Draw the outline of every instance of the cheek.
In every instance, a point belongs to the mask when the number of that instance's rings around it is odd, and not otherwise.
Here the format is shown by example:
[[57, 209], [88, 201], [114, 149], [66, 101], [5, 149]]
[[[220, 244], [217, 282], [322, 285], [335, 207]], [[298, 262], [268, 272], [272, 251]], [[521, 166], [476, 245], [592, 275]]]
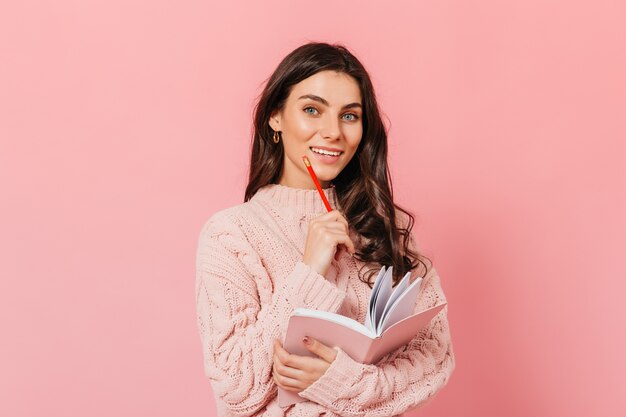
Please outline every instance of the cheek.
[[350, 146], [355, 148], [356, 149], [362, 139], [363, 130], [361, 126], [356, 126], [353, 128], [346, 132], [346, 139]]
[[308, 136], [313, 133], [317, 130], [317, 122], [313, 119], [304, 115], [297, 115], [291, 118], [289, 124], [287, 128], [291, 133], [297, 136], [304, 137]]

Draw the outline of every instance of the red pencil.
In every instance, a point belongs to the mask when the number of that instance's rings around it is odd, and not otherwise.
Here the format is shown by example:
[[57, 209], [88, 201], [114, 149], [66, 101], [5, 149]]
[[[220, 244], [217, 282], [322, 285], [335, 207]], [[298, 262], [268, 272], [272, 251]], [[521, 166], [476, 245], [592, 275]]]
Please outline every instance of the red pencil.
[[312, 178], [323, 201], [325, 205], [328, 212], [332, 211], [332, 209], [323, 191], [315, 173], [307, 157], [308, 156], [303, 156], [302, 158], [306, 167], [307, 167], [309, 173]]

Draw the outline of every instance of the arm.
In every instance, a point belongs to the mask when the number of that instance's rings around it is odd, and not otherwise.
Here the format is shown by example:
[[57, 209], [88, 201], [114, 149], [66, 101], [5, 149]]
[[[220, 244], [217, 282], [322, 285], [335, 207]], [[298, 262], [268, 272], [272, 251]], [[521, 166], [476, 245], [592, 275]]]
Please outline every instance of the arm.
[[[340, 415], [372, 417], [397, 415], [424, 404], [447, 384], [455, 365], [455, 360], [448, 326], [446, 306], [406, 347], [400, 348], [386, 356], [377, 364], [366, 365], [355, 361], [340, 348], [336, 347], [338, 354], [324, 375], [298, 395], [315, 402]], [[416, 306], [415, 313], [445, 300], [439, 278], [433, 267], [425, 282], [423, 290]]]
[[210, 380], [223, 415], [236, 416], [250, 416], [263, 409], [277, 394], [277, 387], [272, 378], [273, 343], [286, 329], [289, 318], [294, 308], [303, 307], [335, 312], [339, 310], [345, 294], [304, 263], [296, 262], [292, 270], [275, 290], [271, 299], [263, 302], [256, 285], [272, 286], [272, 281], [258, 256], [239, 228], [225, 215], [218, 213], [206, 222], [199, 236], [196, 263], [196, 300], [197, 322], [202, 344], [205, 374]]

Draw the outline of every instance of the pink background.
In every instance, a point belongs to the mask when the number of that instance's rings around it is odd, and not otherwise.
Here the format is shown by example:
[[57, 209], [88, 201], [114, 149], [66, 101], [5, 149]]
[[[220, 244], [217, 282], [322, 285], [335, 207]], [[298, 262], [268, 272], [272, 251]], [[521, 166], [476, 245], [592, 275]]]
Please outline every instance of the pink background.
[[195, 251], [200, 225], [215, 211], [241, 202], [246, 181], [252, 106], [264, 82], [283, 56], [307, 40], [344, 42], [369, 69], [383, 110], [390, 124], [390, 160], [397, 202], [417, 214], [416, 237], [438, 268], [450, 305], [449, 316], [458, 365], [450, 383], [433, 402], [411, 416], [616, 416], [625, 414], [626, 288], [626, 5], [616, 0], [335, 2], [77, 1], [20, 1], [0, 5], [0, 330], [0, 416], [213, 416], [213, 394], [204, 376], [194, 305]]

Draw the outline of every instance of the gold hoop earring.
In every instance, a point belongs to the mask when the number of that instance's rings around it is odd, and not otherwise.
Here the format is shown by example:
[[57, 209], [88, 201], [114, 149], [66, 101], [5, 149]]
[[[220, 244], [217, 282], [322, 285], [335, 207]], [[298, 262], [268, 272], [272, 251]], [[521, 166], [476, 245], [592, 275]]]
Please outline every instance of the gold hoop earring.
[[278, 131], [275, 131], [273, 137], [273, 141], [274, 143], [278, 143], [280, 140], [280, 136]]

